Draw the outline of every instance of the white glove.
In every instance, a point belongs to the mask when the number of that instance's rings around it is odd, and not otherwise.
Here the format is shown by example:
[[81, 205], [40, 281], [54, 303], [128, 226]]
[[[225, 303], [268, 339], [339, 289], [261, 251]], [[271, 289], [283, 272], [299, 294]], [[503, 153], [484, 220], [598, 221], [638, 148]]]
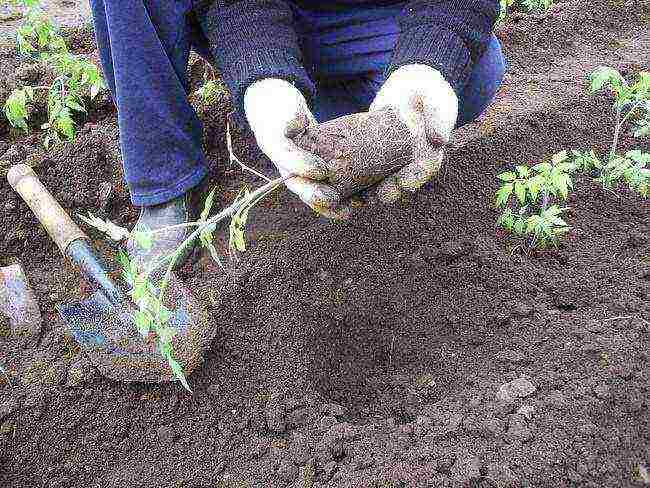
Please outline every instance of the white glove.
[[458, 100], [456, 94], [440, 72], [426, 65], [413, 64], [401, 67], [392, 73], [381, 88], [371, 106], [369, 111], [392, 108], [409, 128], [413, 138], [413, 162], [387, 178], [378, 187], [378, 197], [385, 202], [393, 202], [401, 196], [402, 190], [414, 192], [420, 188], [434, 176], [440, 168], [444, 155], [444, 148], [448, 143], [457, 119], [458, 109]]
[[264, 153], [277, 167], [281, 176], [296, 175], [285, 182], [288, 189], [294, 193], [306, 204], [318, 213], [330, 218], [345, 218], [349, 212], [347, 208], [339, 206], [341, 198], [338, 192], [328, 184], [318, 182], [327, 178], [325, 165], [321, 158], [296, 146], [291, 138], [316, 122], [301, 92], [294, 86], [285, 80], [268, 78], [256, 82], [247, 88], [244, 97], [244, 105], [245, 113], [258, 145]]

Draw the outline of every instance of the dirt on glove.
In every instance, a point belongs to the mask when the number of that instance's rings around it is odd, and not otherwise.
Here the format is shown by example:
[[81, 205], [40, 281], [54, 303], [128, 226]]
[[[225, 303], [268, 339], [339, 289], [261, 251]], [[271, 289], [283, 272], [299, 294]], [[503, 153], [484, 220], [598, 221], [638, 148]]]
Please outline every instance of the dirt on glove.
[[412, 161], [412, 139], [408, 128], [392, 109], [379, 110], [381, 111], [360, 113], [341, 117], [318, 125], [311, 126], [293, 138], [294, 142], [301, 148], [323, 158], [328, 172], [328, 182], [345, 198], [355, 194], [381, 181], [387, 176], [394, 173]]

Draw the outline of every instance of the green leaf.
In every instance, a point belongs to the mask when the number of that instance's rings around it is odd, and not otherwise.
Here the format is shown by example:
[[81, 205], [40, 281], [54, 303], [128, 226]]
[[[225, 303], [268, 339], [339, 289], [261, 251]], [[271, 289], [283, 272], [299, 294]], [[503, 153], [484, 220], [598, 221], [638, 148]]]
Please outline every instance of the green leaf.
[[216, 190], [216, 188], [210, 192], [206, 198], [204, 205], [204, 207], [200, 215], [200, 221], [204, 223], [207, 219], [210, 213], [212, 207], [215, 194]]
[[519, 235], [523, 235], [526, 229], [526, 219], [522, 218], [518, 218], [515, 223], [514, 226], [514, 232]]
[[496, 203], [497, 207], [502, 207], [507, 204], [509, 198], [513, 191], [514, 187], [514, 183], [508, 183], [500, 188], [496, 193]]
[[530, 170], [527, 166], [519, 165], [517, 166], [516, 167], [516, 171], [520, 178], [528, 178], [530, 174]]
[[595, 93], [601, 90], [605, 87], [608, 86], [615, 90], [619, 90], [623, 87], [624, 80], [621, 74], [613, 68], [605, 66], [600, 66], [593, 71], [589, 76], [590, 85], [589, 86], [591, 92]]
[[132, 231], [131, 235], [133, 239], [140, 248], [144, 250], [150, 250], [153, 246], [153, 236], [152, 232], [148, 231]]
[[509, 231], [513, 230], [515, 219], [513, 214], [510, 208], [506, 208], [498, 219], [497, 224]]
[[645, 164], [650, 164], [650, 153], [645, 153], [638, 149], [629, 151], [624, 155], [628, 158], [638, 163]]
[[71, 109], [80, 112], [85, 113], [86, 109], [81, 105], [75, 101], [71, 99], [67, 99], [69, 100], [66, 100], [66, 106]]
[[530, 194], [532, 202], [536, 202], [541, 189], [541, 183], [539, 177], [529, 179], [527, 183], [528, 190]]
[[524, 182], [520, 181], [516, 181], [514, 185], [514, 190], [515, 194], [521, 205], [524, 205], [526, 201], [526, 185]]
[[553, 155], [552, 160], [553, 164], [557, 165], [568, 160], [568, 152], [565, 150], [562, 151]]
[[532, 170], [538, 173], [539, 174], [545, 174], [551, 171], [553, 166], [549, 163], [540, 163], [532, 167]]
[[514, 181], [517, 177], [516, 173], [510, 172], [506, 172], [499, 174], [497, 177], [498, 179], [505, 182], [509, 182]]
[[175, 359], [168, 357], [168, 363], [173, 373], [176, 378], [188, 392], [192, 392], [181, 366]]
[[134, 322], [139, 332], [143, 337], [147, 337], [150, 332], [153, 325], [153, 320], [150, 314], [146, 311], [140, 310], [136, 310], [133, 315]]

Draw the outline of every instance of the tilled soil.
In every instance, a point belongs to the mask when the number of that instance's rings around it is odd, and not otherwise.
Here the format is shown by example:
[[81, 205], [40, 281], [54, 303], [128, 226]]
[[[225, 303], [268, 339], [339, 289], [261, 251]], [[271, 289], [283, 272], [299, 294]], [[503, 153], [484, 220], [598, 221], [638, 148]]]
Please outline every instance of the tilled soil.
[[[584, 95], [583, 75], [599, 64], [611, 64], [630, 73], [650, 67], [648, 6], [635, 1], [622, 8], [602, 2], [562, 2], [550, 16], [520, 18], [501, 32], [512, 67], [497, 102], [481, 121], [462, 131], [435, 181], [424, 191], [395, 207], [366, 207], [349, 223], [332, 223], [316, 217], [284, 192], [254, 211], [249, 250], [224, 275], [204, 258], [184, 269], [186, 281], [209, 309], [218, 335], [202, 367], [190, 376], [191, 396], [178, 385], [120, 385], [99, 377], [64, 332], [53, 305], [79, 296], [79, 282], [26, 208], [3, 182], [0, 188], [1, 214], [0, 266], [21, 261], [37, 294], [45, 322], [37, 344], [11, 335], [0, 317], [0, 363], [12, 381], [0, 385], [0, 481], [2, 486], [71, 487], [83, 486], [246, 487], [614, 487], [643, 486], [642, 465], [650, 460], [648, 347], [650, 336], [650, 204], [624, 190], [613, 193], [584, 178], [569, 201], [571, 233], [557, 249], [537, 253], [496, 231], [493, 198], [497, 173], [518, 163], [534, 163], [561, 149], [593, 147], [605, 152], [611, 138], [610, 99]], [[74, 213], [90, 210], [125, 225], [134, 221], [121, 175], [114, 115], [85, 126], [77, 142], [44, 156], [35, 136], [17, 141], [6, 135], [0, 161], [30, 161], [57, 198]], [[212, 107], [200, 107], [220, 202], [231, 200], [242, 182], [257, 183], [228, 165], [223, 132], [229, 104], [222, 99]], [[270, 173], [247, 133], [236, 133], [235, 150], [240, 159]], [[621, 147], [650, 150], [648, 142], [624, 135]]]

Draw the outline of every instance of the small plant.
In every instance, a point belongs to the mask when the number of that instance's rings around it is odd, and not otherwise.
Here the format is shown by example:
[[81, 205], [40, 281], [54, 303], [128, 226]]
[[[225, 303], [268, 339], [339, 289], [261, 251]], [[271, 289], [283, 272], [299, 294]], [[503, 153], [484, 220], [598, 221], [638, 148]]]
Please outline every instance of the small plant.
[[16, 0], [16, 3], [25, 8], [27, 13], [23, 25], [17, 30], [17, 46], [21, 54], [35, 58], [57, 76], [50, 86], [24, 87], [15, 89], [9, 96], [4, 105], [5, 115], [12, 126], [27, 132], [30, 113], [29, 106], [35, 101], [35, 91], [47, 91], [47, 101], [48, 121], [40, 127], [49, 131], [44, 143], [46, 147], [63, 139], [72, 140], [75, 136], [75, 123], [73, 117], [75, 113], [86, 113], [86, 108], [84, 100], [85, 95], [92, 100], [106, 87], [97, 66], [76, 55], [70, 53], [63, 38], [56, 27], [41, 9], [38, 0]]
[[[130, 288], [129, 296], [138, 309], [132, 317], [134, 325], [142, 336], [147, 338], [152, 336], [161, 355], [165, 358], [176, 378], [187, 390], [191, 391], [180, 363], [175, 359], [172, 342], [176, 332], [168, 325], [172, 313], [164, 304], [173, 269], [184, 249], [196, 240], [209, 251], [214, 261], [222, 266], [221, 260], [213, 243], [215, 231], [225, 219], [231, 219], [229, 232], [231, 253], [245, 250], [245, 229], [249, 210], [292, 176], [288, 176], [272, 180], [254, 191], [242, 190], [233, 203], [215, 215], [210, 216], [214, 199], [214, 190], [209, 194], [198, 221], [179, 225], [194, 229], [187, 239], [175, 250], [157, 262], [151, 263], [147, 269], [141, 269], [123, 252], [117, 256], [123, 271], [123, 275]], [[167, 227], [150, 231], [130, 231], [90, 214], [86, 217], [79, 216], [83, 221], [117, 241], [129, 238], [133, 239], [140, 248], [148, 249], [152, 247], [157, 235], [177, 227]]]
[[224, 84], [220, 81], [216, 80], [207, 80], [197, 91], [196, 89], [196, 94], [201, 97], [202, 100], [205, 105], [209, 105], [215, 103], [222, 96], [226, 93], [226, 89]]
[[544, 12], [548, 11], [555, 0], [500, 0], [500, 14], [498, 22], [503, 22], [507, 17], [509, 10], [522, 10], [529, 13], [536, 12]]
[[[570, 189], [574, 188], [570, 173], [573, 171], [573, 165], [567, 161], [566, 153], [561, 153], [553, 157], [551, 162], [541, 163], [530, 168], [523, 165], [517, 166], [514, 172], [501, 173], [498, 177], [503, 183], [496, 195], [496, 203], [498, 207], [506, 207], [499, 220], [498, 224], [508, 231], [520, 236], [531, 236], [533, 246], [544, 247], [555, 242], [561, 236], [567, 233], [570, 228], [561, 216], [567, 208], [558, 206], [558, 202], [566, 200]], [[515, 198], [514, 205], [510, 205], [513, 194]]]
[[634, 136], [639, 137], [650, 135], [650, 73], [641, 71], [635, 83], [628, 83], [618, 71], [608, 67], [598, 67], [589, 77], [589, 90], [593, 94], [607, 89], [614, 97], [615, 120], [613, 141], [609, 152], [603, 160], [594, 150], [582, 151], [563, 151], [553, 156], [551, 162], [543, 162], [530, 168], [521, 164], [513, 170], [497, 175], [502, 184], [496, 194], [496, 206], [505, 209], [498, 220], [498, 225], [516, 235], [530, 237], [532, 246], [542, 248], [556, 243], [559, 238], [567, 233], [569, 228], [562, 215], [568, 208], [558, 205], [567, 199], [573, 187], [573, 175], [577, 173], [591, 175], [607, 189], [623, 183], [631, 190], [646, 198], [650, 193], [650, 154], [637, 150], [631, 150], [623, 154], [618, 154], [618, 145], [622, 131], [628, 122], [632, 120], [635, 127]]

